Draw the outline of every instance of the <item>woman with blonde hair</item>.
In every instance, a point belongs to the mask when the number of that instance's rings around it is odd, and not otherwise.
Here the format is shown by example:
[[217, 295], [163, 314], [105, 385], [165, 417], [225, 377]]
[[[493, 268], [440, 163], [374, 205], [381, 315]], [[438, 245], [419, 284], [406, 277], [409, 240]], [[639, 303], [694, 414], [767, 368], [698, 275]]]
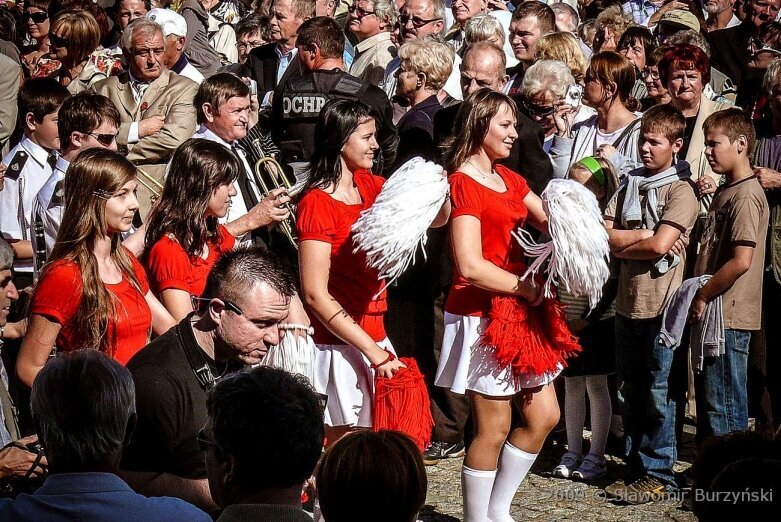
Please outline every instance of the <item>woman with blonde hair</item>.
[[[516, 138], [516, 105], [507, 95], [481, 88], [460, 105], [455, 124], [459, 130], [446, 153], [445, 164], [449, 177], [452, 210], [450, 228], [454, 270], [453, 279], [445, 307], [445, 325], [441, 356], [434, 384], [468, 396], [474, 420], [474, 439], [464, 460], [462, 482], [465, 522], [512, 520], [509, 511], [512, 499], [536, 458], [547, 436], [559, 420], [559, 410], [552, 382], [563, 366], [563, 356], [575, 347], [558, 339], [573, 339], [567, 331], [548, 340], [543, 332], [559, 326], [566, 330], [560, 315], [558, 325], [551, 317], [556, 304], [544, 298], [540, 287], [533, 278], [523, 279], [523, 251], [510, 235], [513, 230], [527, 223], [543, 232], [547, 231], [547, 219], [540, 198], [531, 191], [523, 178], [496, 162], [508, 156]], [[530, 339], [528, 343], [504, 345], [494, 343], [485, 336], [495, 320], [501, 324], [508, 301], [514, 309], [511, 319], [521, 331], [516, 338]], [[511, 423], [513, 408], [521, 413], [523, 424], [513, 429]], [[539, 349], [540, 358], [535, 365], [527, 348], [532, 345]]]
[[172, 317], [151, 293], [143, 268], [136, 258], [121, 244], [121, 234], [131, 231], [134, 213], [139, 209], [135, 194], [137, 170], [130, 162], [114, 151], [98, 148], [81, 152], [72, 164], [64, 180], [64, 215], [52, 253], [34, 290], [31, 302], [29, 323], [16, 366], [16, 373], [22, 383], [29, 387], [50, 356], [55, 345], [57, 351], [66, 352], [83, 348], [100, 350], [124, 364], [149, 341], [150, 330], [159, 336], [175, 324]]
[[543, 36], [537, 41], [535, 49], [535, 62], [542, 60], [552, 60], [561, 62], [567, 66], [578, 85], [583, 83], [588, 64], [577, 38], [574, 34], [566, 32], [555, 32]]
[[39, 60], [31, 76], [36, 77], [46, 76], [55, 78], [73, 94], [82, 92], [98, 81], [107, 78], [110, 71], [98, 65], [91, 57], [92, 53], [99, 48], [100, 40], [100, 26], [92, 14], [80, 9], [70, 9], [59, 12], [52, 22], [49, 34], [49, 54]]
[[582, 102], [596, 110], [595, 115], [580, 123], [575, 123], [575, 108], [560, 102], [554, 114], [556, 131], [550, 151], [551, 158], [554, 164], [554, 176], [558, 178], [565, 177], [571, 165], [585, 156], [598, 156], [606, 158], [613, 164], [620, 176], [639, 166], [638, 142], [640, 127], [639, 101], [630, 96], [636, 80], [635, 65], [621, 54], [611, 51], [606, 51], [595, 54], [586, 73]]

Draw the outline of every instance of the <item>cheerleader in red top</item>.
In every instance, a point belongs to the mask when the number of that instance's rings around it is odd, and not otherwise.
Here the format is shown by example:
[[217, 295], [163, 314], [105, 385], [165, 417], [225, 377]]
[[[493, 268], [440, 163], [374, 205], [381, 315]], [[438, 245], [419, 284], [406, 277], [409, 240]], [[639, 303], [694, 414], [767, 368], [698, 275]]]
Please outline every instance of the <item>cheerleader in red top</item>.
[[135, 195], [137, 169], [122, 156], [110, 150], [100, 148], [83, 151], [71, 165], [64, 180], [64, 215], [55, 246], [32, 295], [29, 325], [22, 344], [16, 367], [17, 375], [25, 385], [31, 386], [34, 378], [47, 361], [55, 344], [58, 353], [84, 348], [94, 348], [111, 355], [124, 364], [148, 342], [150, 329], [159, 336], [175, 324], [172, 317], [151, 293], [143, 269], [132, 253], [122, 246], [120, 234], [131, 229], [134, 214], [139, 206]]
[[149, 216], [146, 234], [147, 250], [142, 258], [154, 292], [177, 322], [193, 312], [192, 296], [201, 297], [209, 272], [223, 253], [232, 249], [237, 241], [227, 227], [218, 223], [218, 219], [227, 216], [232, 197], [236, 195], [234, 184], [242, 167], [235, 155], [219, 143], [202, 139], [189, 139], [175, 150], [160, 199]]
[[378, 146], [375, 136], [375, 121], [367, 105], [353, 100], [336, 100], [325, 105], [315, 130], [315, 142], [318, 146], [311, 159], [307, 186], [297, 208], [297, 222], [302, 293], [305, 302], [319, 322], [315, 326], [315, 341], [317, 348], [315, 363], [315, 388], [328, 396], [325, 415], [326, 434], [330, 443], [354, 427], [371, 427], [371, 406], [374, 377], [373, 370], [382, 376], [389, 377], [403, 365], [393, 357], [393, 349], [386, 336], [383, 320], [386, 309], [386, 296], [376, 270], [367, 268], [365, 253], [354, 251], [351, 229], [361, 212], [371, 206], [385, 181], [370, 172]]
[[[492, 348], [482, 347], [479, 341], [487, 325], [492, 294], [517, 295], [536, 307], [542, 300], [541, 288], [530, 279], [523, 281], [509, 270], [509, 264], [523, 262], [522, 251], [509, 233], [527, 221], [541, 231], [547, 231], [547, 220], [541, 201], [528, 187], [522, 177], [495, 162], [508, 156], [515, 138], [516, 107], [510, 97], [483, 88], [463, 102], [456, 117], [455, 128], [460, 130], [446, 154], [445, 160], [451, 188], [451, 232], [454, 266], [453, 281], [445, 307], [445, 332], [435, 384], [468, 396], [474, 417], [475, 436], [464, 461], [462, 476], [465, 522], [512, 521], [509, 512], [512, 499], [551, 430], [559, 420], [559, 410], [552, 382], [557, 372], [540, 375], [513, 375], [511, 367], [500, 368]], [[524, 425], [511, 431], [511, 418], [513, 405], [521, 411]]]

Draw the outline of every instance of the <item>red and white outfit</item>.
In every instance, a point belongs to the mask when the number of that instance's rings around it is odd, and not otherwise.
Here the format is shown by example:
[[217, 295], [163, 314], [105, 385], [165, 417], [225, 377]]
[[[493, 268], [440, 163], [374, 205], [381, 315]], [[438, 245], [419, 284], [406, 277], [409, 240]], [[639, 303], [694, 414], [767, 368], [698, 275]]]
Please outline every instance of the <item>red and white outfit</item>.
[[[113, 349], [113, 357], [123, 365], [148, 343], [151, 330], [152, 317], [150, 309], [145, 299], [149, 287], [144, 269], [134, 256], [128, 250], [133, 266], [133, 270], [140, 286], [140, 293], [123, 274], [121, 282], [114, 284], [103, 284], [115, 299], [114, 304], [115, 310], [113, 315], [109, 314], [106, 334]], [[82, 296], [82, 281], [81, 270], [75, 262], [61, 260], [51, 264], [38, 284], [32, 298], [31, 313], [42, 316], [61, 325], [56, 341], [56, 347], [59, 352], [68, 352], [85, 347], [78, 332], [72, 322], [80, 304]]]
[[216, 241], [207, 242], [209, 252], [205, 259], [199, 256], [194, 256], [187, 253], [178, 241], [166, 235], [160, 238], [150, 249], [145, 263], [151, 286], [156, 295], [160, 295], [164, 290], [173, 289], [183, 290], [196, 297], [200, 297], [204, 290], [209, 272], [223, 254], [233, 249], [235, 244], [235, 239], [223, 225], [218, 225]]
[[[472, 285], [454, 267], [453, 280], [445, 307], [445, 325], [441, 355], [435, 381], [436, 386], [448, 388], [455, 393], [464, 394], [467, 389], [490, 396], [510, 396], [526, 388], [536, 387], [550, 383], [560, 372], [514, 376], [511, 367], [500, 368], [492, 348], [479, 345], [481, 336], [488, 323], [492, 293]], [[523, 251], [511, 235], [511, 231], [524, 224], [528, 213], [523, 201], [530, 191], [524, 179], [504, 166], [496, 165], [495, 170], [505, 183], [506, 191], [501, 193], [486, 187], [464, 173], [456, 172], [449, 176], [451, 204], [451, 219], [465, 215], [475, 216], [481, 223], [481, 241], [483, 258], [501, 268], [508, 269], [511, 264], [517, 265], [522, 262]]]
[[[328, 285], [328, 292], [360, 326], [383, 348], [395, 354], [384, 328], [384, 314], [387, 309], [385, 290], [375, 298], [383, 285], [377, 270], [368, 267], [365, 252], [355, 252], [351, 228], [362, 212], [373, 204], [385, 180], [363, 169], [354, 172], [354, 181], [362, 200], [360, 204], [348, 205], [335, 199], [321, 189], [311, 189], [304, 194], [297, 207], [297, 227], [299, 241], [314, 240], [331, 244], [331, 262]], [[345, 344], [320, 323], [314, 322], [314, 341], [317, 346], [313, 385], [318, 392], [328, 396], [325, 414], [325, 424], [332, 426], [348, 426], [371, 427], [371, 406], [374, 387], [374, 375], [368, 360], [357, 348]]]

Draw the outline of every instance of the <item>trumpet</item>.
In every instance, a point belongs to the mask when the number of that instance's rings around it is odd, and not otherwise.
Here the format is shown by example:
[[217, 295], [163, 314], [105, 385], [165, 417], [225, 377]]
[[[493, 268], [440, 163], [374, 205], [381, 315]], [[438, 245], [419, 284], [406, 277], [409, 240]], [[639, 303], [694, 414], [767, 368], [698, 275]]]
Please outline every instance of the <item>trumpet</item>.
[[[286, 188], [291, 196], [294, 185], [287, 176], [279, 162], [273, 157], [265, 153], [262, 148], [258, 139], [254, 139], [252, 144], [256, 154], [259, 158], [256, 162], [254, 168], [254, 174], [256, 183], [262, 191], [262, 196], [265, 197], [274, 189], [282, 187]], [[298, 248], [297, 241], [295, 216], [294, 211], [288, 203], [282, 205], [289, 213], [289, 217], [279, 223], [280, 230], [284, 233], [291, 245], [296, 249]]]
[[163, 190], [163, 185], [148, 173], [137, 167], [138, 174], [137, 179], [138, 183], [148, 190], [151, 194], [150, 201], [153, 203], [159, 199]]

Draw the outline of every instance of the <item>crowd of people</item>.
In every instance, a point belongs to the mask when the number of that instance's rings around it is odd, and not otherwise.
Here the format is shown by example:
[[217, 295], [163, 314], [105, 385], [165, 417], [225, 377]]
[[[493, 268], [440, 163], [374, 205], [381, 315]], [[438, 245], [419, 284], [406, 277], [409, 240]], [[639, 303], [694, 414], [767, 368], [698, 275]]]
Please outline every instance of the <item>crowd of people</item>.
[[[464, 521], [509, 522], [512, 500], [555, 429], [567, 440], [552, 477], [598, 482], [607, 476], [609, 442], [616, 442], [624, 478], [604, 487], [605, 496], [627, 504], [651, 503], [690, 488], [736, 492], [780, 486], [781, 452], [775, 435], [781, 423], [781, 326], [772, 319], [781, 301], [781, 0], [0, 0], [0, 498], [0, 518], [11, 520], [234, 520], [415, 521], [427, 497], [426, 465], [464, 456], [461, 477]], [[529, 259], [515, 231], [545, 241], [552, 217], [544, 195], [550, 181], [582, 185], [601, 213], [605, 228], [583, 232], [607, 237], [609, 276], [597, 301], [562, 284], [550, 294], [538, 276], [526, 277]], [[407, 270], [390, 285], [356, 243], [354, 225], [382, 197], [386, 179], [415, 157], [441, 165], [449, 188]], [[424, 448], [402, 431], [376, 428], [375, 382], [409, 374], [417, 366], [424, 376], [434, 428]], [[748, 498], [732, 503], [693, 496], [693, 510], [704, 520], [766, 510]], [[694, 425], [701, 454], [690, 477], [674, 471], [686, 423]], [[270, 359], [286, 350], [308, 358], [309, 370], [298, 374]], [[421, 225], [399, 221], [386, 224], [388, 233]], [[513, 342], [492, 341], [501, 328], [513, 331]], [[410, 193], [396, 203], [415, 205]]]

